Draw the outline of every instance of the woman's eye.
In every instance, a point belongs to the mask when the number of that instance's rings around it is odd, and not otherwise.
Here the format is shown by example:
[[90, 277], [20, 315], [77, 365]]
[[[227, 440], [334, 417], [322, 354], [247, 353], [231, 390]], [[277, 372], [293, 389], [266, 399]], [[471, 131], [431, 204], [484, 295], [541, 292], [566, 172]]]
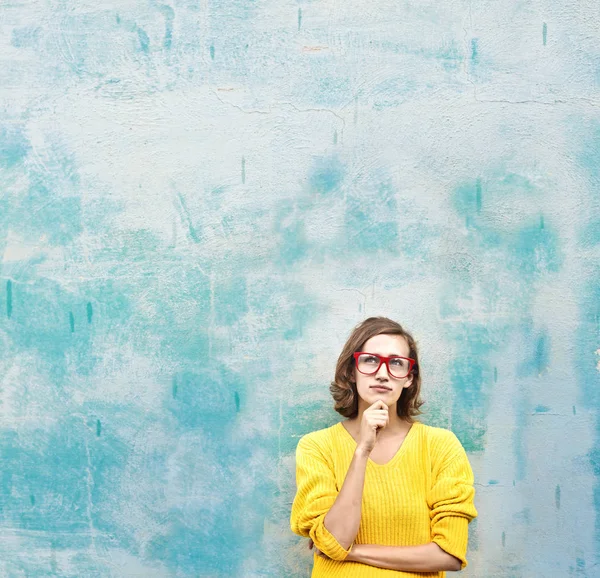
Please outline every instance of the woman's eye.
[[390, 362], [393, 366], [402, 367], [405, 365], [405, 360], [403, 359], [392, 359]]

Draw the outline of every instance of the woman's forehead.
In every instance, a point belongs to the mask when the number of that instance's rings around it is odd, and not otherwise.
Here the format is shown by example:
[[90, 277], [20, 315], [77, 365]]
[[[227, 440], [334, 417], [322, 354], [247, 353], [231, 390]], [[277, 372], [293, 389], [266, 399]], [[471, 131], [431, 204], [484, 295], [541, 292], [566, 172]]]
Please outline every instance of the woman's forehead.
[[366, 341], [363, 347], [363, 350], [367, 350], [372, 353], [376, 353], [387, 356], [392, 355], [401, 355], [408, 356], [409, 352], [409, 346], [407, 341], [403, 336], [399, 335], [380, 334], [372, 337]]

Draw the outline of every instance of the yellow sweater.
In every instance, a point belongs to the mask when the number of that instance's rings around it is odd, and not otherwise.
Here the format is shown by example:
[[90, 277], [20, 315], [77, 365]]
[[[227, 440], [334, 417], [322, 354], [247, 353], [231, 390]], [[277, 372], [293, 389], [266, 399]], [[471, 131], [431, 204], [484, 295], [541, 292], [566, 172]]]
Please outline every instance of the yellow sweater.
[[[386, 464], [380, 465], [368, 458], [363, 492], [360, 527], [354, 543], [399, 546], [419, 545], [434, 541], [443, 549], [461, 560], [463, 569], [467, 564], [468, 523], [478, 515], [474, 503], [473, 473], [466, 454], [459, 440], [452, 431], [414, 422], [396, 455]], [[357, 445], [354, 439], [341, 423], [304, 435], [298, 442], [296, 453], [296, 476], [297, 492], [292, 506], [290, 523], [293, 533], [312, 538], [315, 544], [330, 560], [314, 555], [312, 578], [445, 578], [445, 572], [402, 572], [344, 560], [352, 547], [346, 551], [324, 525], [324, 517], [333, 504], [345, 478]]]

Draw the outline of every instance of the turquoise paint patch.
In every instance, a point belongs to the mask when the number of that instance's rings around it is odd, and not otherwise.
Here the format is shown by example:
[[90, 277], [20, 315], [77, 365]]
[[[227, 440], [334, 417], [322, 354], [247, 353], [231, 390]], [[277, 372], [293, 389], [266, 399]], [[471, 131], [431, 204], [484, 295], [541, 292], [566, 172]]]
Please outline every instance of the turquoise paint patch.
[[210, 45], [210, 50], [209, 48], [211, 60], [214, 60], [215, 56], [215, 49], [214, 45]]
[[298, 9], [298, 15], [297, 19], [298, 27], [298, 31], [300, 31], [302, 22], [302, 9], [300, 6]]
[[34, 48], [38, 45], [40, 33], [40, 28], [36, 27], [23, 27], [21, 28], [15, 28], [12, 30], [11, 41], [12, 46], [19, 48]]
[[277, 277], [271, 277], [253, 285], [252, 291], [248, 293], [248, 307], [253, 313], [263, 318], [263, 324], [255, 329], [255, 338], [259, 341], [269, 342], [273, 340], [278, 341], [282, 339], [290, 340], [303, 335], [306, 325], [313, 322], [326, 312], [319, 307], [319, 300], [307, 292], [305, 285], [282, 280]]
[[484, 438], [486, 432], [485, 417], [482, 411], [482, 394], [484, 387], [483, 367], [474, 358], [461, 356], [452, 362], [451, 367], [450, 379], [454, 394], [453, 405], [453, 416], [451, 428], [463, 445], [467, 452], [476, 452], [483, 451], [485, 447]]
[[497, 324], [480, 325], [476, 324], [458, 323], [448, 328], [447, 333], [448, 337], [458, 344], [458, 353], [451, 361], [448, 370], [453, 393], [452, 430], [459, 438], [467, 451], [476, 452], [484, 450], [487, 427], [486, 420], [490, 395], [494, 386], [493, 365], [490, 359], [506, 339], [508, 332], [507, 327]]
[[335, 157], [318, 157], [314, 162], [309, 179], [310, 186], [313, 191], [322, 195], [328, 195], [338, 190], [344, 178], [345, 169], [341, 162]]
[[305, 225], [303, 215], [303, 207], [299, 206], [293, 202], [288, 200], [283, 200], [277, 208], [274, 221], [274, 233], [278, 239], [277, 246], [279, 249], [279, 254], [276, 262], [278, 266], [288, 267], [308, 256], [310, 248], [306, 239], [305, 230]]
[[178, 426], [184, 429], [190, 429], [199, 428], [206, 431], [213, 439], [222, 435], [234, 423], [238, 411], [236, 401], [236, 395], [240, 390], [245, 391], [247, 387], [246, 377], [231, 371], [214, 359], [209, 358], [205, 353], [199, 353], [199, 370], [195, 373], [187, 371], [176, 374], [173, 378], [172, 384], [176, 384], [176, 396], [171, 395], [165, 399], [166, 409], [176, 418]]
[[375, 110], [381, 110], [400, 106], [405, 102], [413, 97], [419, 87], [418, 83], [414, 80], [405, 76], [399, 76], [386, 79], [376, 84], [373, 88], [372, 105]]
[[24, 132], [24, 128], [17, 126], [3, 127], [0, 130], [0, 167], [5, 168], [11, 168], [22, 162], [27, 156], [31, 148], [29, 141]]
[[499, 483], [499, 481], [494, 479], [488, 481], [488, 485], [498, 485]]
[[86, 313], [88, 325], [92, 323], [93, 313], [93, 308], [91, 303], [89, 301], [86, 306]]
[[398, 42], [384, 40], [377, 43], [379, 50], [383, 53], [391, 53], [397, 55], [407, 55], [425, 60], [431, 61], [442, 66], [444, 70], [451, 72], [457, 70], [464, 61], [463, 51], [461, 44], [453, 40], [451, 40], [438, 47], [428, 48], [424, 48]]
[[551, 409], [550, 407], [542, 405], [538, 405], [534, 408], [534, 412], [537, 413], [546, 413], [550, 411]]
[[72, 312], [69, 312], [69, 322], [71, 333], [74, 333], [75, 331], [75, 321], [74, 316]]
[[513, 408], [515, 420], [515, 425], [512, 436], [512, 440], [513, 454], [515, 462], [515, 475], [516, 481], [523, 481], [526, 477], [527, 471], [528, 455], [525, 432], [529, 423], [530, 405], [529, 394], [527, 390], [527, 384], [522, 382], [517, 382], [518, 393], [513, 402]]
[[167, 5], [159, 5], [159, 9], [163, 16], [165, 20], [165, 31], [163, 43], [163, 47], [169, 51], [172, 45], [173, 29], [173, 25], [175, 14], [173, 8]]
[[533, 351], [531, 351], [531, 356], [518, 366], [518, 377], [535, 377], [539, 376], [548, 369], [550, 362], [550, 338], [547, 332], [543, 331], [534, 338], [533, 345]]
[[510, 245], [511, 252], [509, 265], [515, 268], [523, 275], [528, 276], [543, 272], [556, 272], [560, 269], [563, 259], [560, 248], [558, 234], [546, 224], [542, 226], [538, 223], [524, 227], [517, 232], [516, 238]]
[[[588, 281], [579, 284], [578, 313], [578, 326], [576, 332], [574, 347], [579, 354], [576, 366], [576, 373], [581, 403], [595, 413], [594, 436], [588, 456], [591, 469], [594, 476], [593, 498], [595, 515], [594, 530], [594, 549], [596, 557], [600, 557], [600, 373], [597, 368], [600, 327], [600, 267], [591, 255], [587, 264]], [[581, 165], [588, 177], [589, 187], [589, 200], [586, 204], [588, 221], [583, 229], [589, 231], [593, 224], [600, 221], [600, 122], [596, 120], [588, 124], [587, 118], [584, 127], [584, 133], [587, 137], [583, 142], [578, 156]], [[577, 558], [577, 570], [583, 572], [585, 568], [585, 560]], [[577, 129], [582, 130], [581, 123]]]
[[479, 60], [478, 50], [479, 51], [478, 45], [479, 41], [477, 38], [473, 38], [472, 40], [471, 38], [471, 56], [470, 54], [471, 63], [474, 65], [478, 64]]
[[6, 313], [8, 318], [10, 319], [12, 315], [13, 302], [12, 291], [12, 281], [8, 280], [6, 284]]
[[547, 25], [544, 21], [543, 26], [542, 34], [543, 40], [543, 45], [546, 46], [547, 42]]
[[300, 304], [295, 304], [291, 310], [291, 326], [283, 332], [284, 339], [289, 340], [300, 339], [303, 335], [303, 330], [307, 323], [312, 319], [313, 315], [312, 309], [310, 303], [298, 303]]
[[12, 196], [7, 213], [0, 215], [0, 226], [4, 223], [8, 226], [18, 223], [20, 235], [37, 243], [42, 238], [45, 243], [56, 246], [61, 246], [72, 242], [82, 232], [81, 217], [81, 199], [77, 196], [66, 196], [60, 195], [53, 189], [49, 189], [40, 182], [33, 182], [26, 194]]
[[[368, 252], [382, 250], [396, 255], [400, 249], [398, 226], [397, 220], [399, 211], [397, 204], [393, 187], [389, 182], [381, 182], [371, 190], [364, 190], [360, 196], [354, 195], [347, 197], [344, 217], [347, 243], [349, 249], [353, 252]], [[408, 234], [407, 241], [412, 237]]]
[[218, 281], [215, 285], [213, 301], [214, 302], [215, 320], [217, 325], [229, 326], [236, 323], [248, 312], [246, 279], [243, 277], [231, 277]]
[[457, 213], [470, 218], [477, 227], [486, 228], [485, 214], [478, 217], [483, 205], [485, 196], [489, 197], [490, 207], [496, 199], [502, 200], [516, 196], [534, 196], [539, 192], [528, 178], [518, 174], [499, 169], [491, 171], [486, 177], [477, 177], [474, 181], [463, 184], [457, 187], [453, 194], [452, 203]]
[[576, 332], [575, 347], [579, 353], [576, 368], [577, 381], [579, 388], [581, 403], [587, 408], [595, 412], [595, 424], [594, 439], [588, 458], [595, 479], [593, 493], [595, 515], [594, 542], [596, 553], [600, 553], [600, 373], [597, 368], [598, 358], [597, 354], [600, 317], [600, 267], [596, 264], [591, 271], [589, 277], [592, 281], [582, 285], [580, 289], [578, 328]]
[[600, 244], [600, 220], [599, 220], [588, 223], [581, 230], [579, 237], [579, 244], [583, 246], [584, 248], [596, 246], [596, 245]]
[[148, 35], [141, 27], [137, 27], [137, 33], [140, 46], [140, 50], [146, 54], [150, 53], [149, 52], [150, 40]]
[[194, 222], [191, 215], [186, 202], [183, 196], [179, 193], [177, 193], [177, 197], [179, 201], [179, 205], [177, 207], [182, 223], [187, 227], [190, 237], [194, 243], [199, 243], [201, 239], [201, 232], [198, 224]]
[[528, 178], [516, 174], [499, 172], [486, 179], [478, 178], [474, 182], [457, 187], [453, 196], [453, 205], [457, 213], [464, 218], [465, 225], [472, 235], [473, 244], [480, 250], [499, 250], [504, 253], [508, 269], [515, 270], [523, 277], [537, 276], [542, 273], [559, 271], [564, 259], [559, 236], [554, 227], [545, 221], [543, 215], [532, 217], [532, 223], [507, 231], [499, 231], [495, 229], [494, 220], [484, 207], [493, 206], [496, 201], [504, 201], [516, 195], [533, 196], [539, 194]]
[[[11, 355], [18, 357], [20, 352], [27, 351], [36, 355], [37, 370], [41, 372], [48, 371], [50, 379], [56, 383], [59, 393], [64, 390], [67, 375], [74, 371], [85, 375], [94, 367], [97, 360], [90, 353], [91, 342], [89, 333], [79, 332], [77, 339], [72, 338], [74, 327], [74, 317], [66, 317], [66, 312], [74, 297], [65, 291], [58, 285], [47, 279], [37, 278], [34, 284], [27, 283], [26, 276], [19, 285], [19, 290], [14, 296], [15, 307], [10, 324], [4, 326], [12, 345]], [[67, 353], [71, 360], [71, 369], [67, 371]]]
[[[0, 480], [0, 489], [4, 520], [23, 530], [37, 531], [56, 535], [58, 548], [69, 548], [71, 537], [80, 542], [77, 548], [85, 549], [90, 546], [90, 522], [100, 534], [106, 526], [101, 519], [109, 511], [106, 507], [119, 495], [120, 480], [114, 476], [124, 468], [129, 454], [124, 445], [115, 439], [110, 439], [106, 445], [95, 445], [92, 437], [80, 418], [68, 415], [68, 409], [56, 426], [47, 430], [39, 428], [34, 431], [36, 444], [28, 444], [17, 432], [5, 429], [0, 432], [0, 447], [2, 447], [3, 463], [7, 469]], [[24, 491], [26, 495], [35, 496], [33, 508], [24, 508], [21, 496]], [[113, 531], [118, 527], [114, 519], [107, 529]], [[89, 486], [89, 475], [93, 478], [93, 486]], [[90, 510], [90, 498], [93, 505]]]

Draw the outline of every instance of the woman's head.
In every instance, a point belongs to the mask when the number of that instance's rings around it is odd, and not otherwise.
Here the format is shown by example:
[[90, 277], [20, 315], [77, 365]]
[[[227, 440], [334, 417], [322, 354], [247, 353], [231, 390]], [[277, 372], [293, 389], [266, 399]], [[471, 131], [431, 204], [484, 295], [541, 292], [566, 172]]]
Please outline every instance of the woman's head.
[[[396, 403], [398, 416], [409, 422], [414, 421], [413, 417], [421, 413], [419, 409], [423, 403], [420, 399], [420, 390], [421, 380], [417, 347], [412, 335], [399, 324], [386, 317], [370, 317], [355, 327], [347, 341], [338, 359], [334, 380], [329, 388], [335, 402], [334, 409], [346, 418], [352, 418], [358, 415], [360, 403], [368, 407], [380, 398], [390, 406]], [[414, 360], [414, 364], [407, 366], [406, 371], [398, 370], [405, 361], [401, 360], [391, 363], [392, 374], [384, 363], [373, 373], [377, 366], [377, 357], [361, 357], [361, 372], [354, 356], [354, 352], [364, 352], [385, 356], [398, 356]], [[385, 386], [389, 391], [375, 390], [373, 386]]]

